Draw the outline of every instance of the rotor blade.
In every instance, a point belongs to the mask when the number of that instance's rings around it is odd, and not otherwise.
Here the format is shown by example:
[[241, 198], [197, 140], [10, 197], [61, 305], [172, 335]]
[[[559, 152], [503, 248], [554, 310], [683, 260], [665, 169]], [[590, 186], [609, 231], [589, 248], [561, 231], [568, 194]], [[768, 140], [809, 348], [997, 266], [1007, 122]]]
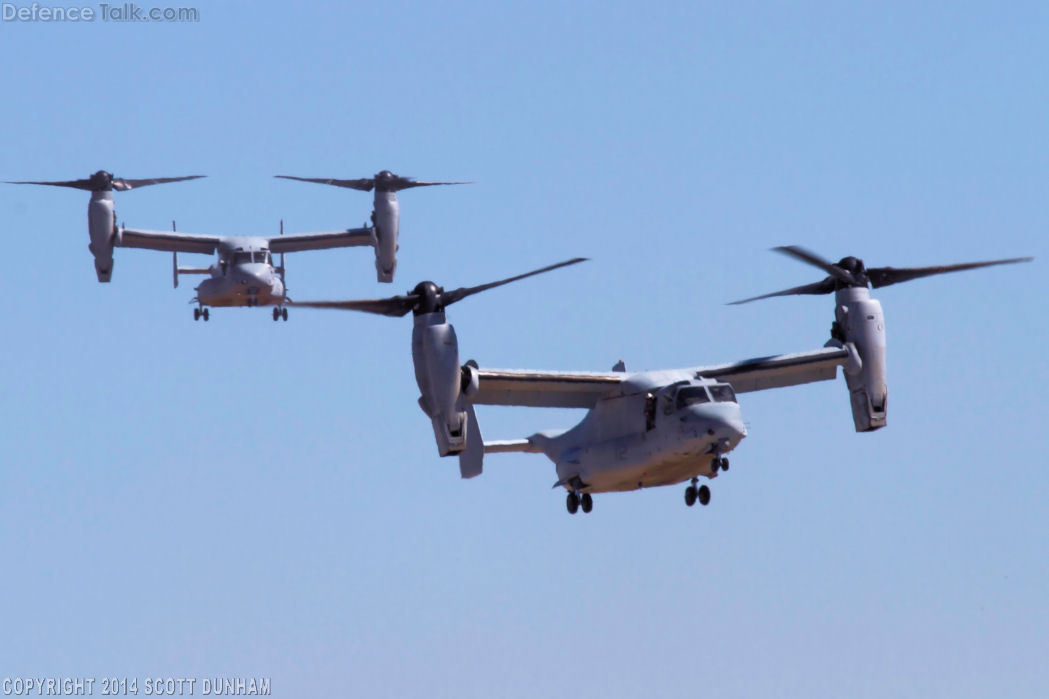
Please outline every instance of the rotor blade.
[[813, 253], [798, 246], [781, 246], [773, 248], [773, 250], [794, 258], [798, 260], [820, 268], [832, 277], [849, 284], [855, 284], [856, 280], [846, 271]]
[[307, 178], [278, 175], [273, 177], [298, 181], [323, 184], [363, 191], [370, 191], [374, 186], [375, 181], [371, 178], [354, 179]]
[[326, 309], [353, 310], [394, 317], [402, 317], [412, 311], [419, 299], [415, 294], [405, 296], [398, 296], [382, 299], [334, 301], [300, 302], [288, 302], [288, 305], [313, 308]]
[[873, 288], [877, 288], [928, 276], [974, 269], [998, 265], [1019, 263], [1032, 261], [1033, 257], [1023, 257], [998, 260], [956, 264], [955, 265], [920, 267], [916, 268], [896, 268], [890, 267], [870, 268], [866, 271]]
[[573, 258], [573, 259], [565, 261], [526, 273], [491, 283], [472, 287], [464, 287], [441, 293], [441, 306], [448, 306], [468, 296], [522, 279], [585, 261], [589, 258]]
[[832, 293], [835, 289], [835, 283], [833, 278], [829, 277], [822, 281], [750, 298], [731, 302], [726, 305], [738, 305], [773, 297], [792, 295], [815, 295]]
[[191, 176], [186, 176], [166, 178], [133, 179], [115, 178], [113, 181], [113, 189], [120, 191], [125, 191], [137, 188], [159, 184], [190, 180], [207, 177], [202, 175], [195, 175]]
[[417, 181], [409, 178], [397, 177], [394, 181], [391, 187], [394, 191], [398, 191], [409, 188], [426, 186], [470, 184], [474, 182], [466, 181], [449, 182], [427, 181]]
[[17, 184], [24, 184], [43, 185], [65, 187], [75, 188], [90, 191], [93, 189], [93, 182], [89, 178], [69, 181], [7, 181], [4, 183]]

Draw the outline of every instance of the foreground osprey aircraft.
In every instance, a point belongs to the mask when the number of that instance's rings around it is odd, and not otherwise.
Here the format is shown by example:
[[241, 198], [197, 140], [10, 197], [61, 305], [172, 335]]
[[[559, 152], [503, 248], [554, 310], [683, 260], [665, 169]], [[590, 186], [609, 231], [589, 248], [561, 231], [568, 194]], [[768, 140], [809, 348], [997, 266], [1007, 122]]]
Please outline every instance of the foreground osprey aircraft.
[[[379, 243], [376, 226], [327, 232], [283, 235], [283, 223], [280, 236], [222, 236], [132, 229], [117, 225], [112, 191], [125, 191], [156, 184], [196, 179], [201, 175], [169, 178], [137, 179], [115, 178], [111, 173], [100, 171], [86, 179], [67, 181], [30, 182], [20, 181], [12, 184], [34, 184], [74, 188], [92, 192], [88, 207], [88, 223], [91, 242], [89, 247], [94, 257], [99, 282], [110, 282], [113, 268], [113, 247], [137, 248], [173, 252], [174, 284], [177, 288], [180, 274], [210, 275], [196, 287], [194, 319], [209, 319], [208, 307], [253, 306], [273, 306], [273, 320], [287, 320], [284, 253], [344, 247], [369, 246], [375, 248], [377, 268], [388, 271], [388, 279], [380, 275], [380, 281], [391, 281], [396, 264], [396, 249]], [[178, 267], [178, 252], [208, 254], [218, 254], [217, 260], [208, 267]], [[394, 195], [394, 206], [382, 220], [397, 233], [398, 212]], [[272, 256], [275, 252], [281, 255], [280, 266], [274, 266]]]
[[[823, 348], [807, 352], [755, 358], [733, 363], [668, 370], [627, 373], [621, 362], [610, 372], [570, 372], [485, 369], [471, 361], [460, 367], [456, 335], [445, 315], [445, 307], [474, 293], [580, 261], [576, 259], [490, 284], [448, 291], [426, 281], [404, 296], [363, 301], [303, 302], [294, 305], [362, 311], [393, 316], [414, 315], [412, 351], [422, 410], [431, 418], [440, 456], [458, 454], [462, 478], [480, 475], [484, 453], [527, 452], [543, 453], [556, 465], [556, 484], [567, 490], [567, 511], [592, 510], [592, 494], [690, 482], [685, 491], [685, 504], [709, 504], [710, 490], [699, 478], [713, 478], [730, 467], [726, 456], [747, 434], [735, 394], [834, 379], [840, 365], [844, 371], [856, 432], [867, 432], [886, 426], [887, 402], [884, 320], [880, 303], [871, 297], [868, 284], [878, 287], [931, 275], [1030, 260], [1023, 258], [924, 268], [866, 268], [858, 258], [846, 258], [834, 265], [796, 246], [776, 249], [828, 272], [824, 281], [768, 295], [836, 293], [832, 337]], [[483, 442], [473, 405], [502, 405], [588, 409], [586, 416], [572, 429], [544, 431], [520, 440]]]
[[399, 223], [399, 205], [396, 192], [405, 189], [426, 186], [468, 184], [468, 182], [423, 182], [396, 175], [386, 169], [371, 178], [351, 179], [305, 178], [281, 175], [274, 177], [298, 181], [324, 184], [367, 192], [374, 188], [373, 211], [371, 217], [374, 234], [374, 244], [376, 251], [376, 268], [378, 281], [386, 283], [392, 282], [396, 268], [396, 253], [398, 249]]

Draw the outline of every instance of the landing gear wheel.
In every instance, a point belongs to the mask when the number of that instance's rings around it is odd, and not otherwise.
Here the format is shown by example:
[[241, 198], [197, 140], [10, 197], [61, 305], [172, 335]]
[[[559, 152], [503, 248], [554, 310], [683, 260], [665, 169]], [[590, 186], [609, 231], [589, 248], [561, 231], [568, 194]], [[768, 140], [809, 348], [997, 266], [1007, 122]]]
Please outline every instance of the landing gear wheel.
[[729, 471], [729, 461], [727, 457], [721, 457], [720, 462], [720, 469], [723, 471]]
[[575, 515], [579, 508], [580, 500], [578, 494], [573, 491], [568, 494], [566, 500], [566, 506], [569, 513]]
[[592, 496], [588, 493], [584, 493], [581, 498], [581, 508], [584, 513], [590, 513], [593, 507], [593, 503]]
[[697, 494], [697, 498], [701, 505], [705, 506], [709, 504], [711, 495], [709, 487], [707, 485], [703, 485], [698, 488]]
[[685, 493], [685, 503], [688, 507], [692, 507], [695, 504], [697, 496], [697, 488], [693, 485], [691, 485], [686, 488]]
[[193, 312], [194, 321], [199, 321], [199, 320], [201, 316], [201, 311], [199, 308], [195, 308], [194, 307]]
[[207, 322], [209, 319], [209, 310], [206, 308], [202, 310], [201, 314], [204, 321]]
[[281, 310], [281, 316], [283, 321], [287, 321], [288, 319], [288, 311], [286, 307], [282, 307]]
[[274, 307], [272, 311], [272, 318], [274, 322], [278, 321], [280, 317], [280, 310], [276, 307]]

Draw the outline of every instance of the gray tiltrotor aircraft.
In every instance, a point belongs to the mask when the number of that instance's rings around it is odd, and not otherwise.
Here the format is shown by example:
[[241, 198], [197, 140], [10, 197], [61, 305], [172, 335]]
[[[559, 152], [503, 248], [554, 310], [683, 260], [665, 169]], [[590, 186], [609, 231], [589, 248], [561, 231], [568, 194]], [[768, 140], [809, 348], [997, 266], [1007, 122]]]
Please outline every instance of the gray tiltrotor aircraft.
[[426, 186], [468, 184], [468, 182], [423, 182], [396, 175], [386, 169], [371, 178], [350, 179], [308, 178], [280, 175], [274, 176], [283, 179], [324, 184], [367, 192], [374, 188], [374, 207], [371, 217], [374, 233], [374, 244], [376, 251], [376, 268], [378, 281], [386, 283], [392, 282], [396, 268], [396, 253], [398, 249], [399, 223], [399, 205], [396, 192], [405, 189]]
[[[133, 229], [117, 225], [113, 196], [113, 191], [125, 191], [156, 184], [196, 179], [201, 175], [169, 178], [135, 179], [116, 178], [110, 173], [100, 170], [87, 179], [67, 181], [19, 181], [12, 184], [34, 184], [74, 188], [92, 192], [88, 207], [89, 248], [94, 256], [97, 276], [100, 282], [110, 282], [113, 268], [113, 249], [117, 247], [136, 248], [173, 252], [173, 286], [178, 287], [179, 275], [190, 274], [210, 275], [196, 287], [194, 319], [210, 320], [208, 307], [273, 306], [273, 320], [287, 319], [284, 253], [344, 247], [369, 246], [374, 248], [380, 281], [391, 282], [396, 265], [396, 239], [399, 213], [395, 195], [390, 192], [391, 203], [384, 208], [376, 205], [375, 226], [335, 231], [284, 235], [282, 222], [279, 236], [225, 236], [181, 233], [174, 231], [153, 231]], [[209, 267], [179, 267], [178, 252], [208, 254], [218, 253], [218, 259]], [[277, 253], [281, 256], [279, 265], [274, 265], [272, 255]], [[380, 221], [384, 230], [392, 230], [392, 236], [380, 233]]]
[[[394, 316], [415, 314], [412, 351], [422, 410], [431, 418], [440, 456], [458, 454], [461, 476], [468, 479], [481, 473], [484, 453], [542, 452], [556, 464], [557, 486], [566, 488], [568, 512], [592, 510], [592, 494], [690, 482], [685, 491], [685, 504], [709, 504], [710, 487], [697, 484], [700, 477], [711, 479], [730, 468], [726, 455], [747, 435], [736, 394], [835, 379], [839, 365], [843, 368], [856, 431], [867, 432], [886, 426], [887, 400], [884, 321], [881, 306], [868, 289], [937, 274], [1030, 260], [1023, 258], [924, 268], [866, 268], [860, 259], [848, 257], [834, 265], [799, 247], [775, 249], [825, 270], [829, 276], [823, 281], [740, 302], [781, 295], [835, 293], [835, 318], [830, 339], [822, 349], [691, 368], [628, 373], [620, 361], [611, 372], [569, 372], [486, 369], [471, 361], [460, 367], [456, 333], [445, 317], [445, 307], [469, 295], [582, 260], [576, 259], [490, 284], [447, 291], [426, 281], [404, 296], [363, 301], [295, 303], [300, 306], [354, 310]], [[483, 442], [474, 409], [475, 404], [588, 409], [586, 416], [572, 429], [545, 431], [520, 440]]]

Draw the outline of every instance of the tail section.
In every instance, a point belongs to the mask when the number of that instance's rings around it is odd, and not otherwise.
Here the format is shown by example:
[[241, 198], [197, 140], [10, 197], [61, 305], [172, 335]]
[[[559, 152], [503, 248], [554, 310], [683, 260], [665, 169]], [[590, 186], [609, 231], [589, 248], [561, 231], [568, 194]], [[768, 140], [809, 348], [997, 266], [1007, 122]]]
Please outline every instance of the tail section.
[[529, 439], [523, 439], [519, 440], [505, 440], [489, 442], [484, 443], [484, 453], [538, 453], [542, 451]]
[[210, 267], [179, 267], [178, 254], [176, 250], [173, 254], [173, 282], [174, 288], [178, 288], [179, 284], [179, 276], [188, 274], [197, 275], [209, 275], [211, 271]]

